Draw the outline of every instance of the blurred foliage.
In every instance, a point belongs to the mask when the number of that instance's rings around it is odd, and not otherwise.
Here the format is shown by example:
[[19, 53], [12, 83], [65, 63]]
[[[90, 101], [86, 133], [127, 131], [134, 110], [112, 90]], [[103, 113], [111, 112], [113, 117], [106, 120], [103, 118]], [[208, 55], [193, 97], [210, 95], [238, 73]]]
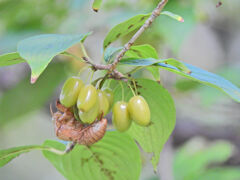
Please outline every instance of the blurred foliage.
[[66, 64], [64, 63], [52, 63], [33, 86], [29, 81], [30, 78], [28, 76], [21, 81], [14, 87], [5, 92], [0, 98], [0, 124], [1, 128], [5, 123], [8, 123], [34, 110], [41, 108], [45, 103], [49, 101], [49, 98], [53, 95], [56, 88], [63, 79], [66, 78], [65, 68]]
[[26, 30], [49, 31], [54, 31], [59, 25], [66, 16], [68, 9], [68, 0], [43, 0], [39, 1], [25, 0], [2, 0], [0, 3], [0, 13], [2, 30], [8, 31], [9, 30], [19, 32]]
[[225, 180], [235, 180], [240, 179], [240, 171], [239, 167], [227, 167], [220, 165], [227, 160], [232, 155], [234, 148], [230, 143], [223, 141], [217, 141], [212, 143], [206, 142], [202, 139], [195, 138], [186, 143], [183, 147], [181, 147], [175, 155], [174, 162], [174, 175], [176, 180], [208, 180], [212, 179]]
[[195, 89], [200, 86], [200, 84], [194, 81], [189, 80], [180, 78], [176, 81], [175, 86], [175, 88], [182, 93], [185, 92], [187, 92]]

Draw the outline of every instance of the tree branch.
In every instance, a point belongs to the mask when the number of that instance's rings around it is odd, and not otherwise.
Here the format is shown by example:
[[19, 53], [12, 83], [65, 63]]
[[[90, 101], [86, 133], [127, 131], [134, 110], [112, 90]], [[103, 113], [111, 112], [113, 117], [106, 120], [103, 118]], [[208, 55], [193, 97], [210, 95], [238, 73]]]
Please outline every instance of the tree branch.
[[84, 61], [92, 66], [94, 70], [106, 70], [110, 71], [112, 79], [113, 78], [123, 80], [127, 80], [127, 78], [120, 72], [116, 70], [116, 67], [117, 65], [125, 54], [130, 48], [138, 38], [152, 23], [160, 14], [165, 5], [167, 4], [168, 0], [161, 0], [157, 6], [153, 11], [151, 15], [140, 28], [133, 36], [124, 46], [124, 47], [119, 53], [116, 57], [112, 64], [105, 65], [99, 64], [95, 64], [91, 61], [89, 57], [87, 56], [82, 57], [82, 58]]
[[121, 59], [134, 43], [138, 38], [152, 23], [160, 14], [162, 10], [168, 1], [169, 0], [162, 0], [153, 11], [151, 15], [145, 22], [141, 27], [133, 36], [124, 46], [124, 47], [119, 53], [116, 57], [114, 61], [111, 65], [111, 68], [114, 69]]

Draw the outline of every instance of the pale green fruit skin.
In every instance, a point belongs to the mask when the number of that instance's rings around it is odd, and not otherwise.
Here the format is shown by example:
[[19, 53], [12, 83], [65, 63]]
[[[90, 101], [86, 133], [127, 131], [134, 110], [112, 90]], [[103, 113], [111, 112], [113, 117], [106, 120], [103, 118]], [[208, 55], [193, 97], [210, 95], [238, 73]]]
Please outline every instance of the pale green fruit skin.
[[150, 114], [150, 110], [148, 104], [142, 96], [135, 96], [131, 98], [128, 103], [128, 108], [131, 119], [138, 124], [142, 126], [146, 126], [149, 125], [151, 116]]
[[126, 102], [122, 101], [119, 101], [114, 104], [112, 112], [112, 117], [114, 126], [118, 131], [123, 132], [129, 129], [130, 126], [132, 121], [131, 122], [130, 116], [128, 110], [128, 104]]
[[77, 103], [78, 96], [81, 89], [84, 85], [82, 81], [77, 77], [72, 77], [68, 79], [67, 79], [63, 86], [62, 90], [61, 91], [59, 99], [62, 105], [64, 105], [66, 107], [70, 107]]
[[109, 104], [109, 108], [110, 110], [113, 104], [114, 98], [114, 97], [113, 93], [111, 89], [106, 89], [102, 92], [104, 92], [108, 100]]
[[101, 116], [103, 112], [103, 116], [104, 116], [108, 113], [109, 109], [109, 102], [106, 95], [103, 91], [99, 90], [98, 91], [99, 108], [99, 116]]
[[83, 87], [80, 92], [77, 100], [77, 106], [80, 111], [86, 112], [90, 110], [96, 103], [98, 96], [98, 95], [97, 91], [95, 87], [91, 85], [87, 85]]
[[90, 124], [94, 122], [96, 119], [98, 115], [99, 111], [99, 104], [98, 99], [96, 103], [89, 111], [86, 112], [82, 112], [84, 111], [79, 110], [79, 116], [82, 122], [86, 124]]

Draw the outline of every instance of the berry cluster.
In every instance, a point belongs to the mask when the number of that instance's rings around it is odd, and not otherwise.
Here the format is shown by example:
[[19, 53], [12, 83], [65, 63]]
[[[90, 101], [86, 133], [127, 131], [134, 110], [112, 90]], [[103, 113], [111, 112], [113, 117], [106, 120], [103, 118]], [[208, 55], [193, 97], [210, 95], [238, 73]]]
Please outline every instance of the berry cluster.
[[129, 101], [128, 103], [127, 103], [123, 101], [119, 101], [114, 104], [113, 111], [113, 123], [115, 127], [117, 130], [122, 132], [127, 130], [130, 126], [132, 121], [133, 121], [139, 125], [144, 126], [145, 126], [149, 125], [150, 121], [150, 110], [148, 105], [144, 98], [141, 96], [133, 96]]
[[85, 124], [90, 124], [94, 122], [97, 118], [100, 118], [106, 115], [109, 111], [112, 105], [113, 101], [113, 94], [111, 90], [109, 89], [105, 89], [104, 91], [97, 89], [92, 85], [90, 84], [85, 86], [81, 79], [77, 77], [70, 77], [65, 83], [62, 89], [60, 96], [60, 100], [61, 104], [68, 108], [72, 107], [77, 104], [78, 111], [78, 115], [81, 121]]
[[[92, 124], [96, 119], [100, 119], [107, 114], [110, 110], [113, 104], [113, 92], [109, 89], [101, 90], [96, 88], [90, 84], [85, 86], [81, 79], [77, 77], [70, 77], [65, 83], [62, 89], [60, 96], [60, 103], [67, 108], [77, 107], [78, 111], [77, 113], [79, 118], [83, 124]], [[113, 123], [116, 129], [121, 132], [128, 130], [131, 125], [132, 121], [133, 121], [139, 125], [144, 126], [149, 125], [150, 121], [150, 110], [148, 104], [142, 96], [133, 96], [128, 103], [123, 101], [119, 101], [114, 104], [112, 114]]]

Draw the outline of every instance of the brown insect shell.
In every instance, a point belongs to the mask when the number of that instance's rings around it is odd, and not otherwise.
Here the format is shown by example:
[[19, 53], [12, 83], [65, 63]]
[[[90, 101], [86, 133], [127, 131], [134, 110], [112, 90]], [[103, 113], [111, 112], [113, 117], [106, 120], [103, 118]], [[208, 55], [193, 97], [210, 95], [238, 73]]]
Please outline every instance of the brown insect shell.
[[86, 145], [91, 145], [102, 139], [106, 131], [107, 127], [107, 120], [103, 118], [99, 121], [95, 121], [95, 122], [87, 126], [85, 126], [80, 122], [75, 119], [73, 114], [70, 110], [70, 109], [65, 107], [58, 101], [57, 100], [56, 106], [59, 111], [52, 113], [52, 117], [55, 122], [55, 130], [56, 136], [60, 139], [67, 141], [71, 141], [76, 142], [79, 144]]
[[84, 129], [82, 133], [82, 137], [76, 142], [79, 144], [88, 145], [88, 146], [93, 144], [97, 142], [102, 139], [106, 131], [107, 127], [107, 119], [103, 118], [99, 121], [95, 122], [89, 126], [85, 128]]

